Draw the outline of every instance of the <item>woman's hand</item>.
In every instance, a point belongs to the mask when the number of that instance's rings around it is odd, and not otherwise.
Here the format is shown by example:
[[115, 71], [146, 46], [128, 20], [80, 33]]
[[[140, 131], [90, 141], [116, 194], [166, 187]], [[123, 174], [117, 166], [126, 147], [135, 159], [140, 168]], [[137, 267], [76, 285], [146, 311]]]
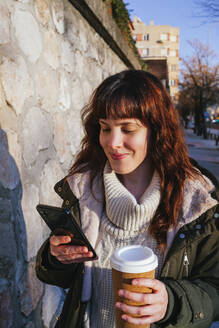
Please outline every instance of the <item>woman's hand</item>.
[[87, 260], [93, 256], [93, 252], [87, 250], [89, 249], [85, 246], [79, 246], [67, 244], [71, 242], [71, 237], [69, 236], [57, 236], [53, 235], [50, 239], [50, 250], [51, 254], [57, 258], [61, 263], [65, 264], [69, 264], [74, 263], [83, 262]]
[[[120, 302], [116, 302], [116, 307], [126, 313], [122, 315], [122, 319], [127, 321], [133, 324], [151, 324], [160, 320], [164, 317], [167, 309], [168, 303], [168, 294], [165, 285], [161, 281], [154, 279], [150, 279], [140, 278], [138, 279], [133, 279], [132, 282], [133, 285], [144, 286], [150, 287], [153, 291], [151, 294], [144, 294], [133, 292], [128, 291], [123, 289], [118, 292], [120, 297], [138, 302], [142, 302], [148, 305], [138, 306], [133, 306]], [[141, 317], [133, 317], [130, 315], [136, 315]]]

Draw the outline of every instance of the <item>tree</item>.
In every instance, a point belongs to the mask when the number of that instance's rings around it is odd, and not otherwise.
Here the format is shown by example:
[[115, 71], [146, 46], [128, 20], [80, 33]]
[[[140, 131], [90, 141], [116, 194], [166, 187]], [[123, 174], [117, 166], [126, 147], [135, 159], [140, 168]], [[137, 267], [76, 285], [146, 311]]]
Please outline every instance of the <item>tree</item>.
[[195, 4], [196, 4], [200, 11], [198, 16], [200, 16], [206, 19], [210, 22], [219, 22], [219, 1], [217, 0], [195, 0]]
[[188, 42], [192, 48], [193, 52], [192, 56], [182, 60], [182, 64], [179, 99], [179, 108], [181, 113], [184, 117], [190, 113], [194, 115], [195, 125], [195, 132], [199, 135], [206, 137], [206, 127], [204, 113], [209, 105], [213, 105], [217, 103], [219, 90], [219, 65], [211, 63], [215, 53], [209, 49], [210, 48], [197, 40], [191, 42]]

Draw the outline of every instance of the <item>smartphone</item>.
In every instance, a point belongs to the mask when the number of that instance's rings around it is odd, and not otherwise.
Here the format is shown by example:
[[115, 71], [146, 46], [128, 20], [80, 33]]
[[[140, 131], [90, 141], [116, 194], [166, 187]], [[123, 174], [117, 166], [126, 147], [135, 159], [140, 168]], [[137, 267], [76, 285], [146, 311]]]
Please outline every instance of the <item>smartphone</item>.
[[63, 208], [46, 205], [42, 204], [37, 204], [36, 208], [42, 218], [53, 233], [55, 235], [67, 235], [71, 237], [71, 241], [69, 244], [82, 246], [86, 246], [93, 254], [93, 257], [85, 259], [88, 260], [95, 260], [99, 258], [88, 240], [80, 227], [77, 223], [70, 211], [70, 210]]

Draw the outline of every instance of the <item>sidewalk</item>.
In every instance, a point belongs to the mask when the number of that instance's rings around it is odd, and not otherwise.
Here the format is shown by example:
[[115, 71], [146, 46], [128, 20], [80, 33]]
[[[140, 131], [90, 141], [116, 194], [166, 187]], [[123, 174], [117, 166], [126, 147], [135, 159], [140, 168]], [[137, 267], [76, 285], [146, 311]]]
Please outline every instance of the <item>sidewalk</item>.
[[198, 136], [194, 133], [192, 129], [185, 129], [184, 132], [186, 143], [188, 147], [189, 156], [194, 159], [198, 162], [200, 166], [204, 167], [213, 173], [218, 180], [219, 182], [219, 147], [218, 145], [216, 146], [215, 140], [209, 140], [203, 139], [203, 137]]
[[194, 133], [192, 129], [184, 129], [184, 131], [186, 142], [188, 146], [194, 146], [198, 148], [207, 149], [211, 149], [218, 150], [219, 152], [219, 145], [216, 146], [216, 144], [215, 140], [205, 139], [204, 140], [202, 136], [198, 136], [195, 134]]

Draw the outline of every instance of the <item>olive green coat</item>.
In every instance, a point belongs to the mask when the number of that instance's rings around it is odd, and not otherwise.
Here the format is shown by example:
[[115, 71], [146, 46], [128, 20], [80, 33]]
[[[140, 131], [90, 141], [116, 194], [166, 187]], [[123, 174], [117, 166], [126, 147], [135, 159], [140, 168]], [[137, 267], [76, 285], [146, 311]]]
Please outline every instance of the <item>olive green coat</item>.
[[[159, 279], [165, 283], [168, 292], [169, 300], [167, 312], [164, 319], [156, 324], [156, 327], [162, 327], [169, 328], [173, 327], [184, 328], [206, 328], [210, 327], [211, 323], [219, 320], [219, 204], [204, 213], [200, 217], [179, 229], [167, 254]], [[83, 315], [86, 304], [81, 304], [80, 300], [82, 288], [84, 267], [82, 263], [78, 264], [66, 265], [62, 264], [50, 255], [48, 239], [40, 249], [37, 256], [36, 271], [38, 278], [43, 282], [65, 288], [69, 288], [61, 314], [57, 321], [56, 327], [67, 328], [78, 328], [82, 327]], [[55, 187], [56, 192], [64, 199], [63, 207], [69, 208], [76, 219], [80, 224], [80, 213], [78, 201], [72, 193], [69, 185], [62, 180]], [[212, 179], [217, 189], [211, 196], [219, 200], [218, 183], [214, 177], [207, 171], [201, 169], [203, 173]]]

